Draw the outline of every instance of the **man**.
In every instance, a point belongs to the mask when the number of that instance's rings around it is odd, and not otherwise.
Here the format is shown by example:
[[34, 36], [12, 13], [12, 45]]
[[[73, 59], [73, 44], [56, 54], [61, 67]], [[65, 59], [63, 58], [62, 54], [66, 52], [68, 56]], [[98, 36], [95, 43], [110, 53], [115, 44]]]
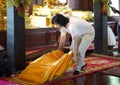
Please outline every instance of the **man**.
[[52, 22], [59, 30], [60, 28], [60, 40], [58, 49], [62, 49], [64, 46], [66, 39], [66, 34], [67, 32], [70, 33], [70, 34], [72, 38], [72, 43], [70, 47], [70, 50], [74, 51], [73, 52], [73, 54], [72, 61], [76, 63], [75, 72], [74, 70], [73, 75], [78, 75], [80, 72], [82, 68], [86, 66], [86, 63], [84, 62], [85, 54], [87, 50], [87, 49], [94, 39], [95, 33], [93, 26], [88, 22], [78, 17], [74, 16], [66, 17], [60, 14], [57, 14], [53, 17]]
[[113, 52], [113, 48], [116, 44], [116, 39], [114, 34], [112, 30], [112, 27], [111, 29], [109, 25], [107, 28], [108, 32], [108, 51], [109, 55], [111, 55], [112, 57], [113, 53], [112, 50]]
[[[118, 51], [120, 54], [120, 15], [119, 16], [119, 20], [117, 25], [118, 35]], [[118, 10], [115, 8], [111, 6], [110, 6], [113, 12], [116, 13], [120, 14], [120, 11], [120, 10]]]

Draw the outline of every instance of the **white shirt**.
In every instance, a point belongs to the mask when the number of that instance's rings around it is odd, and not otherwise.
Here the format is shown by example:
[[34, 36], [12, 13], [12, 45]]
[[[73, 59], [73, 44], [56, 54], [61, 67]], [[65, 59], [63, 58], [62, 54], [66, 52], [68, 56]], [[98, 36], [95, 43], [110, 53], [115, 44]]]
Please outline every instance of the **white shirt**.
[[114, 34], [111, 28], [108, 26], [108, 45], [116, 45], [116, 39]]
[[94, 27], [88, 22], [83, 19], [80, 18], [75, 16], [71, 16], [70, 18], [69, 16], [69, 23], [67, 27], [67, 28], [62, 27], [60, 30], [61, 31], [61, 35], [65, 35], [67, 31], [69, 33], [70, 33], [72, 37], [76, 35], [80, 36], [84, 34], [89, 33], [95, 32], [94, 29]]

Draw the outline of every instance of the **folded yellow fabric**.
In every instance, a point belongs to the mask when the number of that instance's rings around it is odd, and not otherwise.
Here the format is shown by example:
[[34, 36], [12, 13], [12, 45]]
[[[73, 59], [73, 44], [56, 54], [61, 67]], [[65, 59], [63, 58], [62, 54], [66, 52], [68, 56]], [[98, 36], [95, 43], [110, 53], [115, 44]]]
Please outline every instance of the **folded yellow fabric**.
[[25, 70], [23, 70], [19, 76], [19, 78], [24, 80], [31, 81], [34, 83], [39, 84], [41, 84], [47, 81], [51, 81], [52, 80], [56, 77], [58, 77], [63, 74], [66, 70], [72, 63], [71, 59], [72, 55], [72, 52], [71, 52], [64, 54], [64, 52], [60, 50], [53, 50], [52, 52], [45, 54], [32, 62], [27, 66]]
[[73, 62], [71, 61], [72, 53], [73, 52], [71, 52], [64, 54], [56, 63], [58, 64], [54, 67], [56, 68], [54, 69], [49, 77], [49, 81], [53, 80], [53, 79], [58, 77], [64, 73], [71, 65], [72, 67]]

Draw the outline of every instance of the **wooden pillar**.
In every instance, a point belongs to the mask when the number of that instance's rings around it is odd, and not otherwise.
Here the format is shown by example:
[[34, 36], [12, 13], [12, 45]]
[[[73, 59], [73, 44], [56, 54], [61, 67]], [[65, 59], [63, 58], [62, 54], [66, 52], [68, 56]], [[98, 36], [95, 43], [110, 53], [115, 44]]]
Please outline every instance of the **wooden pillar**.
[[120, 28], [119, 23], [117, 27], [118, 35], [118, 53], [120, 53]]
[[21, 70], [25, 68], [25, 28], [24, 17], [22, 17], [18, 16], [18, 14], [14, 7], [9, 7], [11, 8], [7, 8], [7, 50], [8, 54], [10, 57], [12, 69], [13, 73], [14, 72]]
[[[117, 27], [117, 31], [118, 31], [118, 53], [120, 53], [120, 26], [119, 26], [119, 23]], [[120, 0], [119, 0], [119, 10], [120, 10]], [[120, 20], [120, 14], [119, 14], [119, 20]], [[119, 21], [120, 22], [120, 21]]]
[[94, 12], [94, 21], [95, 35], [95, 53], [102, 54], [108, 54], [108, 45], [107, 30], [107, 15], [103, 14], [101, 11], [102, 4], [101, 3], [102, 0], [94, 0], [93, 4], [95, 4], [93, 6], [94, 10], [93, 8]]

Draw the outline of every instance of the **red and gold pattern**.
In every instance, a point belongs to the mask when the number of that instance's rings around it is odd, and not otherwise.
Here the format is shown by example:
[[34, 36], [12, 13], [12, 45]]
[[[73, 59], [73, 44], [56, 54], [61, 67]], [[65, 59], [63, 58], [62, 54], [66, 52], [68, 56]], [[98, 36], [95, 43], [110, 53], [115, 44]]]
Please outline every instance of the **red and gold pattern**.
[[44, 85], [47, 85], [58, 82], [71, 79], [74, 78], [83, 76], [98, 72], [104, 71], [111, 68], [115, 67], [120, 66], [120, 60], [115, 60], [117, 59], [112, 58], [109, 56], [101, 55], [97, 54], [93, 55], [95, 54], [91, 55], [90, 56], [90, 57], [85, 58], [85, 61], [87, 65], [81, 72], [79, 75], [75, 75], [75, 76], [72, 75], [73, 71], [74, 70], [68, 71], [70, 72], [65, 72], [64, 75], [63, 75], [57, 79], [52, 81], [53, 82], [49, 82]]

